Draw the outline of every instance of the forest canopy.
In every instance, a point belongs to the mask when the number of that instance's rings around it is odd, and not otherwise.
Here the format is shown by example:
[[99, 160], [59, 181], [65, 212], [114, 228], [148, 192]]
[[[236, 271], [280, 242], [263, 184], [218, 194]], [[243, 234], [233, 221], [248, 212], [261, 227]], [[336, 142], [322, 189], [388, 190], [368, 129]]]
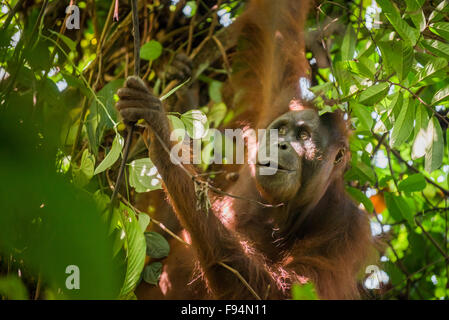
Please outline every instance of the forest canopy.
[[[110, 198], [115, 189], [127, 131], [116, 109], [117, 91], [134, 72], [136, 62], [131, 1], [99, 0], [95, 1], [3, 0], [0, 5], [0, 177], [2, 182], [0, 224], [0, 297], [7, 299], [134, 299], [136, 286], [141, 282], [157, 285], [162, 272], [162, 259], [170, 255], [169, 231], [147, 231], [151, 224], [162, 225], [150, 216], [157, 208], [151, 205], [143, 209], [137, 204], [139, 197], [162, 190], [162, 181], [146, 150], [142, 121], [138, 123], [116, 206], [111, 210]], [[350, 165], [344, 177], [346, 190], [358, 205], [369, 213], [372, 234], [381, 238], [385, 244], [379, 251], [378, 260], [360, 276], [365, 299], [449, 299], [448, 213], [449, 209], [449, 1], [399, 0], [314, 1], [306, 23], [306, 56], [311, 68], [309, 77], [299, 80], [304, 100], [313, 101], [320, 115], [340, 109], [351, 123]], [[246, 1], [226, 0], [138, 0], [140, 75], [156, 95], [173, 106], [168, 115], [173, 127], [201, 137], [209, 129], [224, 128], [247, 111], [234, 107], [228, 95], [226, 83], [236, 69], [232, 58], [239, 46], [229, 34], [231, 26], [244, 10]], [[201, 163], [196, 166], [213, 181], [221, 176], [210, 163], [215, 142], [203, 140], [201, 144]], [[172, 80], [176, 58], [181, 52], [191, 60], [192, 72], [190, 79]], [[198, 105], [188, 111], [183, 108], [178, 94], [192, 88], [198, 92]], [[316, 299], [312, 286], [293, 286], [293, 299]], [[72, 276], [80, 269], [83, 279], [80, 289]]]

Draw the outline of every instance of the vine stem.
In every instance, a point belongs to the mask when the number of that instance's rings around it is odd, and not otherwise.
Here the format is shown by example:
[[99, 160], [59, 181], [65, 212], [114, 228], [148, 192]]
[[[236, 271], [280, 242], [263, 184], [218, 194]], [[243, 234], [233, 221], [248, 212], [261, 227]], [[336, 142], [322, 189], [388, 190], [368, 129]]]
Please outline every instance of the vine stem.
[[[123, 155], [122, 160], [112, 196], [111, 197], [111, 211], [113, 210], [114, 204], [117, 197], [118, 191], [122, 181], [126, 163], [128, 159], [129, 150], [132, 142], [132, 137], [134, 132], [135, 124], [133, 123], [127, 123], [127, 129], [128, 133], [124, 147]], [[140, 69], [140, 37], [139, 26], [138, 11], [137, 0], [131, 0], [132, 8], [132, 20], [133, 24], [134, 46], [134, 75], [139, 77]]]

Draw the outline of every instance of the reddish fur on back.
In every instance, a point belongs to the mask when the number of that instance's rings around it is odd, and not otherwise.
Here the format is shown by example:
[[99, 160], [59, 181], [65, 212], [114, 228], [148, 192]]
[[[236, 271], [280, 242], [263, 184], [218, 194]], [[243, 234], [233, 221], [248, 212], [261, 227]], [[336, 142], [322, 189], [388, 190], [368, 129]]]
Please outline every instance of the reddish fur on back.
[[235, 73], [232, 78], [232, 85], [236, 91], [237, 107], [242, 108], [246, 111], [242, 117], [247, 120], [253, 120], [251, 124], [264, 129], [269, 122], [288, 110], [289, 100], [300, 97], [299, 82], [299, 77], [310, 77], [309, 67], [305, 54], [304, 27], [310, 5], [311, 0], [253, 0], [247, 9], [232, 27], [239, 38], [238, 43], [239, 48], [234, 59]]

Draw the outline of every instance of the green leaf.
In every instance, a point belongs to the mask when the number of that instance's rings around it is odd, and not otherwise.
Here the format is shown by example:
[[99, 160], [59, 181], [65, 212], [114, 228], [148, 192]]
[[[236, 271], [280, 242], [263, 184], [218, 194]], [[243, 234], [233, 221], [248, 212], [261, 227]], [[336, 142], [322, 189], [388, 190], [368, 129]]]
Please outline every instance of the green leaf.
[[416, 44], [419, 34], [419, 30], [411, 27], [401, 16], [400, 12], [390, 0], [376, 0], [377, 4], [381, 7], [383, 12], [394, 28], [398, 33], [402, 39], [406, 41], [412, 45]]
[[[449, 130], [446, 130], [446, 142], [448, 153], [448, 159], [449, 157]], [[449, 179], [447, 180], [448, 183], [448, 187], [449, 185]], [[449, 174], [448, 177], [449, 178]]]
[[405, 142], [408, 138], [413, 130], [414, 118], [415, 114], [414, 110], [415, 110], [413, 101], [409, 99], [404, 99], [404, 104], [403, 104], [398, 117], [393, 126], [393, 130], [391, 135], [390, 142], [391, 147], [395, 147], [399, 146]]
[[204, 113], [199, 110], [191, 110], [181, 115], [181, 120], [186, 128], [187, 132], [192, 139], [200, 139], [206, 135], [209, 128], [209, 125], [207, 117]]
[[150, 40], [150, 41], [146, 43], [141, 47], [140, 51], [140, 55], [141, 59], [147, 60], [149, 61], [153, 61], [157, 59], [161, 56], [163, 48], [161, 44], [158, 41], [154, 40]]
[[0, 297], [4, 297], [10, 300], [28, 300], [28, 293], [26, 288], [21, 279], [16, 276], [8, 275], [8, 276], [0, 278]]
[[347, 65], [345, 61], [338, 61], [335, 63], [334, 74], [334, 75], [337, 80], [337, 82], [344, 95], [347, 95], [349, 92], [349, 90], [353, 84], [353, 78], [351, 74], [347, 69]]
[[437, 22], [432, 24], [431, 24], [429, 28], [432, 32], [438, 35], [446, 40], [449, 40], [449, 23], [447, 22]]
[[169, 243], [167, 241], [163, 236], [156, 232], [147, 232], [145, 233], [146, 245], [146, 249], [147, 255], [151, 257], [152, 258], [159, 259], [168, 256], [170, 249]]
[[442, 1], [441, 1], [435, 9], [430, 15], [429, 18], [429, 22], [439, 20], [443, 18], [443, 13], [447, 12], [449, 8], [448, 4], [449, 2], [446, 0]]
[[448, 98], [449, 96], [449, 85], [448, 85], [436, 92], [432, 99], [431, 105], [435, 105]]
[[413, 213], [410, 209], [409, 205], [407, 203], [402, 197], [394, 195], [391, 193], [386, 192], [384, 195], [387, 207], [392, 218], [397, 222], [405, 218], [413, 227], [414, 224]]
[[81, 187], [83, 187], [88, 184], [91, 178], [93, 177], [94, 173], [94, 168], [95, 160], [93, 156], [89, 153], [88, 149], [85, 149], [82, 155], [81, 162], [80, 166], [78, 168], [75, 164], [72, 171], [73, 175], [73, 182], [77, 185]]
[[[26, 59], [33, 70], [34, 71], [40, 71], [45, 70], [47, 71], [53, 66], [50, 60], [51, 57], [49, 49], [46, 43], [40, 40], [36, 45], [32, 46], [25, 46], [23, 54]], [[29, 85], [31, 84], [26, 84]]]
[[72, 40], [66, 36], [62, 34], [51, 30], [52, 29], [46, 29], [49, 31], [53, 34], [60, 38], [67, 46], [71, 52], [76, 52], [76, 43]]
[[416, 118], [415, 122], [414, 133], [414, 142], [412, 148], [412, 159], [414, 160], [419, 158], [425, 155], [426, 141], [426, 132], [428, 124], [429, 119], [427, 111], [423, 105], [418, 104], [415, 118]]
[[61, 71], [62, 77], [66, 80], [68, 87], [71, 87], [79, 89], [84, 96], [88, 98], [90, 98], [92, 95], [90, 91], [82, 80], [64, 71]]
[[[345, 61], [346, 64], [349, 71], [358, 76], [360, 76], [371, 79], [374, 78], [375, 68], [374, 71], [360, 61], [354, 61], [350, 60], [352, 61]], [[364, 62], [368, 61], [372, 61], [368, 59], [364, 59], [363, 58]]]
[[414, 84], [416, 84], [427, 79], [432, 77], [441, 70], [447, 67], [448, 63], [446, 59], [442, 58], [437, 58], [429, 61], [417, 74], [415, 78]]
[[442, 57], [446, 59], [449, 59], [449, 45], [440, 41], [436, 40], [426, 39], [420, 42], [424, 48], [428, 50], [432, 53], [440, 57]]
[[219, 81], [215, 81], [214, 79], [209, 85], [209, 94], [210, 98], [213, 102], [218, 103], [222, 102], [222, 98], [221, 89], [223, 85], [223, 83]]
[[212, 106], [211, 110], [208, 115], [208, 118], [210, 125], [216, 128], [219, 127], [219, 126], [225, 117], [227, 112], [227, 108], [225, 103], [221, 102], [222, 103], [217, 103]]
[[158, 173], [157, 169], [152, 162], [150, 158], [145, 158], [141, 159], [135, 160], [129, 164], [130, 168], [129, 173], [129, 179], [131, 187], [135, 188], [135, 191], [139, 193], [160, 189], [162, 188], [161, 183], [161, 179]]
[[346, 187], [347, 192], [358, 202], [363, 204], [367, 212], [371, 213], [374, 211], [374, 207], [373, 204], [370, 199], [368, 199], [366, 195], [361, 191], [358, 189], [351, 187], [347, 186], [349, 187]]
[[356, 164], [358, 165], [351, 168], [356, 174], [362, 182], [368, 181], [372, 183], [375, 183], [375, 175], [373, 169], [364, 163], [360, 162]]
[[352, 60], [354, 57], [355, 50], [356, 44], [356, 35], [354, 30], [351, 24], [349, 24], [346, 30], [346, 32], [342, 42], [341, 48], [342, 60]]
[[312, 283], [301, 284], [294, 284], [292, 287], [292, 299], [295, 300], [318, 300], [318, 297], [316, 292], [315, 287]]
[[443, 160], [444, 154], [444, 148], [443, 133], [441, 127], [437, 118], [433, 116], [429, 123], [426, 134], [428, 143], [426, 148], [425, 161], [425, 170], [430, 173], [437, 169], [441, 166]]
[[149, 215], [144, 213], [140, 213], [138, 216], [138, 222], [141, 228], [142, 232], [145, 232], [151, 220]]
[[355, 115], [359, 120], [360, 124], [361, 124], [363, 129], [370, 130], [372, 130], [371, 129], [373, 125], [373, 119], [371, 116], [371, 112], [368, 108], [368, 107], [358, 104], [354, 103], [356, 104], [353, 104], [353, 111]]
[[400, 81], [404, 79], [410, 71], [413, 61], [414, 56], [414, 52], [413, 47], [409, 44], [403, 41], [384, 41], [379, 43], [379, 47], [382, 53], [383, 58], [386, 63], [384, 65], [386, 68], [388, 74], [394, 73], [395, 71]]
[[118, 134], [114, 137], [113, 143], [111, 149], [104, 159], [103, 160], [94, 171], [94, 175], [95, 175], [104, 171], [112, 166], [118, 159], [123, 148], [124, 144], [124, 139]]
[[401, 181], [398, 186], [398, 190], [400, 191], [409, 192], [415, 192], [422, 191], [426, 186], [426, 181], [424, 175], [423, 175], [419, 173], [418, 174], [414, 174]]
[[143, 272], [143, 280], [147, 283], [153, 285], [157, 285], [161, 275], [163, 266], [162, 263], [158, 262], [154, 262], [145, 267], [145, 268]]
[[177, 134], [176, 137], [176, 141], [181, 141], [184, 139], [186, 130], [184, 124], [178, 117], [171, 115], [167, 115], [171, 124], [173, 131]]
[[117, 79], [110, 82], [101, 89], [97, 94], [98, 102], [95, 98], [89, 108], [89, 114], [86, 120], [86, 126], [90, 148], [96, 156], [103, 137], [104, 131], [108, 129], [113, 129], [118, 119], [118, 113], [115, 107], [116, 101], [114, 100], [117, 90], [123, 86], [124, 79]]
[[387, 95], [389, 88], [389, 87], [388, 83], [383, 82], [385, 83], [380, 83], [373, 86], [369, 87], [361, 93], [359, 101], [361, 103], [370, 106], [375, 104], [381, 100]]
[[407, 12], [412, 20], [413, 24], [422, 32], [426, 27], [426, 19], [423, 10], [421, 9], [425, 1], [426, 0], [405, 0], [405, 1], [407, 5]]
[[409, 14], [411, 18], [413, 23], [417, 29], [421, 32], [423, 32], [426, 28], [427, 27], [425, 14], [424, 13], [422, 10], [418, 10], [418, 12]]
[[405, 1], [407, 5], [407, 11], [415, 11], [421, 9], [425, 1], [426, 0], [405, 0]]
[[310, 87], [309, 90], [313, 92], [315, 95], [319, 95], [321, 93], [325, 94], [333, 88], [333, 83], [331, 82], [325, 82], [325, 83], [318, 85]]
[[135, 289], [143, 269], [144, 268], [146, 244], [144, 235], [138, 222], [134, 214], [131, 210], [128, 210], [129, 216], [127, 216], [122, 213], [122, 220], [124, 227], [126, 247], [126, 273], [124, 282], [120, 294], [121, 297], [126, 296]]

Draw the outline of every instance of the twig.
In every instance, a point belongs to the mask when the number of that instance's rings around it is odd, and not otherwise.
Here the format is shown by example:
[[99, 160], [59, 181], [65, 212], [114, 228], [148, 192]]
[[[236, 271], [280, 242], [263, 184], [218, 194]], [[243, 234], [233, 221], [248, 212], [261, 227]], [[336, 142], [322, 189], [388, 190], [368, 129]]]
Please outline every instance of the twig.
[[[121, 163], [118, 174], [113, 193], [111, 197], [110, 210], [113, 210], [114, 203], [118, 193], [119, 188], [121, 184], [123, 175], [125, 168], [126, 163], [128, 159], [129, 150], [132, 142], [132, 138], [135, 126], [134, 127], [134, 123], [128, 123], [127, 126], [128, 135], [124, 146], [124, 150]], [[132, 15], [134, 42], [134, 75], [139, 77], [140, 67], [140, 37], [139, 26], [138, 11], [137, 0], [132, 0]]]
[[231, 272], [235, 275], [236, 275], [239, 280], [245, 285], [254, 297], [256, 297], [257, 300], [262, 300], [260, 297], [249, 284], [236, 269], [233, 268], [222, 262], [218, 262], [219, 265], [225, 268]]

